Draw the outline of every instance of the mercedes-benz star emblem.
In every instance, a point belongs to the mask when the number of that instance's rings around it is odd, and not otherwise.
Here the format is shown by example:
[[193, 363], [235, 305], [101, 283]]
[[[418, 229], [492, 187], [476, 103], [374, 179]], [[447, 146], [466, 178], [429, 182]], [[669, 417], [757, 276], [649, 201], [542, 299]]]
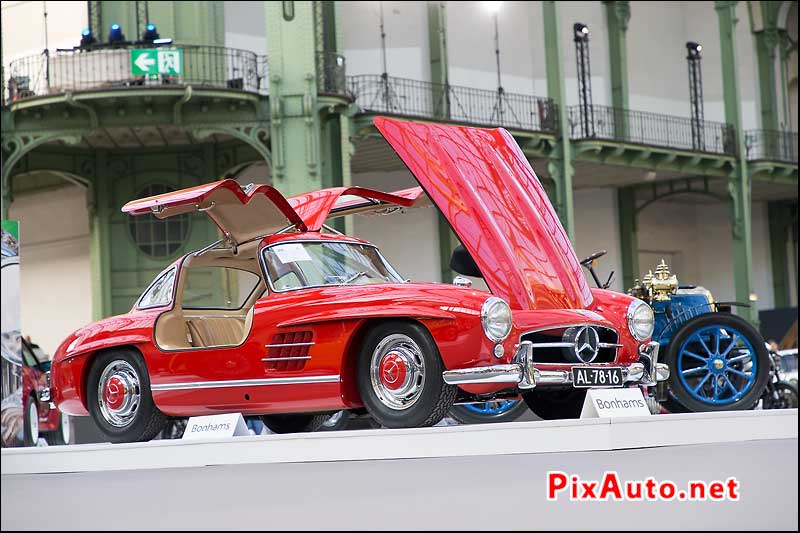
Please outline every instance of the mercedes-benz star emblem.
[[574, 350], [577, 357], [584, 363], [591, 363], [597, 357], [599, 350], [599, 336], [597, 332], [593, 327], [585, 326], [578, 331], [574, 341]]
[[390, 384], [394, 384], [398, 380], [399, 374], [399, 367], [395, 361], [391, 361], [385, 368], [384, 373], [386, 381]]

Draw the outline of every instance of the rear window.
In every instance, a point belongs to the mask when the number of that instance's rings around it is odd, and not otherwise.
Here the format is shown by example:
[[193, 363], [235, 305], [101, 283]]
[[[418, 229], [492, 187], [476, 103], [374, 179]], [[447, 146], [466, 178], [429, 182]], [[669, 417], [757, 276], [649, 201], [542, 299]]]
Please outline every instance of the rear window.
[[183, 289], [182, 309], [215, 309], [234, 310], [242, 307], [259, 284], [259, 276], [247, 271], [231, 268], [230, 267], [205, 267], [189, 268], [185, 273], [185, 281]]

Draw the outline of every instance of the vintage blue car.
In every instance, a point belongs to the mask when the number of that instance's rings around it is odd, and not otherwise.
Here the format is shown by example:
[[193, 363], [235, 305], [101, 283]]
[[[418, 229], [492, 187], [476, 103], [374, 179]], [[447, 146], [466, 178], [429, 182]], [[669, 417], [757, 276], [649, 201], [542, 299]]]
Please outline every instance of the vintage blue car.
[[654, 340], [660, 344], [659, 359], [671, 368], [671, 377], [658, 388], [657, 395], [662, 406], [672, 412], [695, 412], [751, 409], [756, 405], [764, 392], [770, 375], [770, 361], [763, 337], [750, 323], [730, 312], [732, 306], [748, 305], [734, 302], [716, 302], [709, 291], [702, 287], [679, 285], [677, 277], [670, 273], [668, 265], [662, 260], [655, 270], [648, 273], [628, 293], [649, 303], [655, 312]]

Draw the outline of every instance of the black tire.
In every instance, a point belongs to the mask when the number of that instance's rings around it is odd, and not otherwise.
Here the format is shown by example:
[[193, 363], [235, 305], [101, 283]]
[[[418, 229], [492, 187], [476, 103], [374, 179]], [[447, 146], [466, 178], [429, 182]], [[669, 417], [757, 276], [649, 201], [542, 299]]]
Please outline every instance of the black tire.
[[59, 412], [59, 424], [58, 429], [43, 434], [49, 445], [53, 446], [60, 445], [66, 445], [71, 444], [72, 436], [72, 432], [71, 421], [68, 415]]
[[[365, 337], [359, 355], [357, 370], [357, 381], [362, 401], [370, 415], [382, 426], [389, 428], [404, 428], [433, 426], [445, 417], [455, 401], [458, 388], [445, 383], [442, 376], [444, 368], [437, 346], [427, 329], [418, 323], [395, 321], [381, 323], [371, 329]], [[388, 398], [379, 396], [380, 385], [374, 386], [371, 379], [372, 359], [381, 345], [391, 341], [392, 339], [410, 339], [418, 351], [415, 355], [421, 364], [423, 379], [421, 385], [415, 385], [414, 400], [404, 407], [392, 407]], [[407, 344], [407, 340], [397, 341]]]
[[350, 417], [349, 411], [343, 410], [328, 416], [320, 427], [318, 431], [336, 431], [345, 429], [348, 425]]
[[[24, 446], [36, 446], [40, 434], [38, 430], [38, 405], [34, 396], [30, 394], [24, 405], [23, 420], [24, 427], [23, 434], [24, 441], [23, 439]], [[36, 408], [35, 420], [32, 416], [31, 409], [34, 405]], [[33, 424], [36, 424], [36, 429], [34, 429]]]
[[774, 384], [775, 392], [777, 395], [777, 399], [773, 398], [765, 399], [763, 406], [764, 409], [792, 409], [798, 407], [798, 387], [791, 383], [786, 381], [781, 381]]
[[160, 438], [163, 440], [170, 440], [181, 439], [188, 423], [188, 418], [169, 418], [161, 432]]
[[523, 393], [523, 398], [529, 409], [535, 414], [544, 420], [573, 419], [579, 418], [581, 413], [587, 391], [586, 389], [558, 389], [537, 388]]
[[262, 421], [267, 428], [274, 433], [281, 434], [309, 432], [317, 431], [328, 418], [330, 416], [326, 414], [319, 415], [299, 414], [297, 415], [264, 415], [261, 417]]
[[457, 421], [463, 424], [497, 423], [514, 421], [528, 410], [527, 404], [523, 401], [517, 401], [517, 403], [506, 411], [498, 414], [479, 414], [463, 405], [454, 405], [450, 410], [449, 415]]
[[[95, 423], [102, 433], [113, 443], [148, 441], [152, 439], [162, 431], [168, 420], [166, 416], [158, 410], [153, 401], [151, 392], [149, 374], [141, 354], [137, 351], [129, 349], [120, 349], [102, 353], [97, 356], [93, 362], [87, 378], [87, 400], [89, 411]], [[139, 403], [131, 418], [125, 425], [120, 427], [113, 425], [106, 420], [101, 412], [98, 387], [102, 373], [111, 363], [125, 362], [135, 371], [139, 384]]]
[[[664, 361], [671, 370], [668, 384], [670, 391], [676, 402], [690, 412], [709, 412], [753, 409], [760, 399], [766, 387], [770, 374], [770, 358], [763, 339], [757, 330], [749, 323], [740, 317], [727, 313], [716, 312], [702, 315], [689, 320], [678, 329], [669, 344]], [[703, 402], [695, 398], [678, 377], [678, 359], [680, 348], [698, 329], [714, 325], [727, 326], [742, 333], [755, 352], [757, 367], [757, 374], [753, 384], [749, 391], [734, 403], [717, 405]]]

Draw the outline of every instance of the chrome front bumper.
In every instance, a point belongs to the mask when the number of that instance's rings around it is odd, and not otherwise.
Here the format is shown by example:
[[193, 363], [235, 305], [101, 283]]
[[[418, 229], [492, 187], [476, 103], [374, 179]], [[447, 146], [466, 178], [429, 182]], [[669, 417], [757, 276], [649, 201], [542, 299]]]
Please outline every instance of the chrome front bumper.
[[[519, 346], [511, 364], [506, 364], [445, 371], [442, 376], [445, 382], [452, 385], [464, 385], [502, 383], [515, 384], [521, 389], [528, 389], [545, 385], [572, 385], [572, 372], [568, 370], [549, 370], [542, 364], [536, 365], [533, 361], [533, 343], [524, 340]], [[625, 383], [635, 383], [647, 386], [654, 386], [657, 382], [666, 381], [670, 374], [668, 366], [657, 362], [659, 346], [655, 341], [640, 347], [640, 361], [621, 368]], [[591, 365], [578, 366], [603, 368], [609, 365]]]

